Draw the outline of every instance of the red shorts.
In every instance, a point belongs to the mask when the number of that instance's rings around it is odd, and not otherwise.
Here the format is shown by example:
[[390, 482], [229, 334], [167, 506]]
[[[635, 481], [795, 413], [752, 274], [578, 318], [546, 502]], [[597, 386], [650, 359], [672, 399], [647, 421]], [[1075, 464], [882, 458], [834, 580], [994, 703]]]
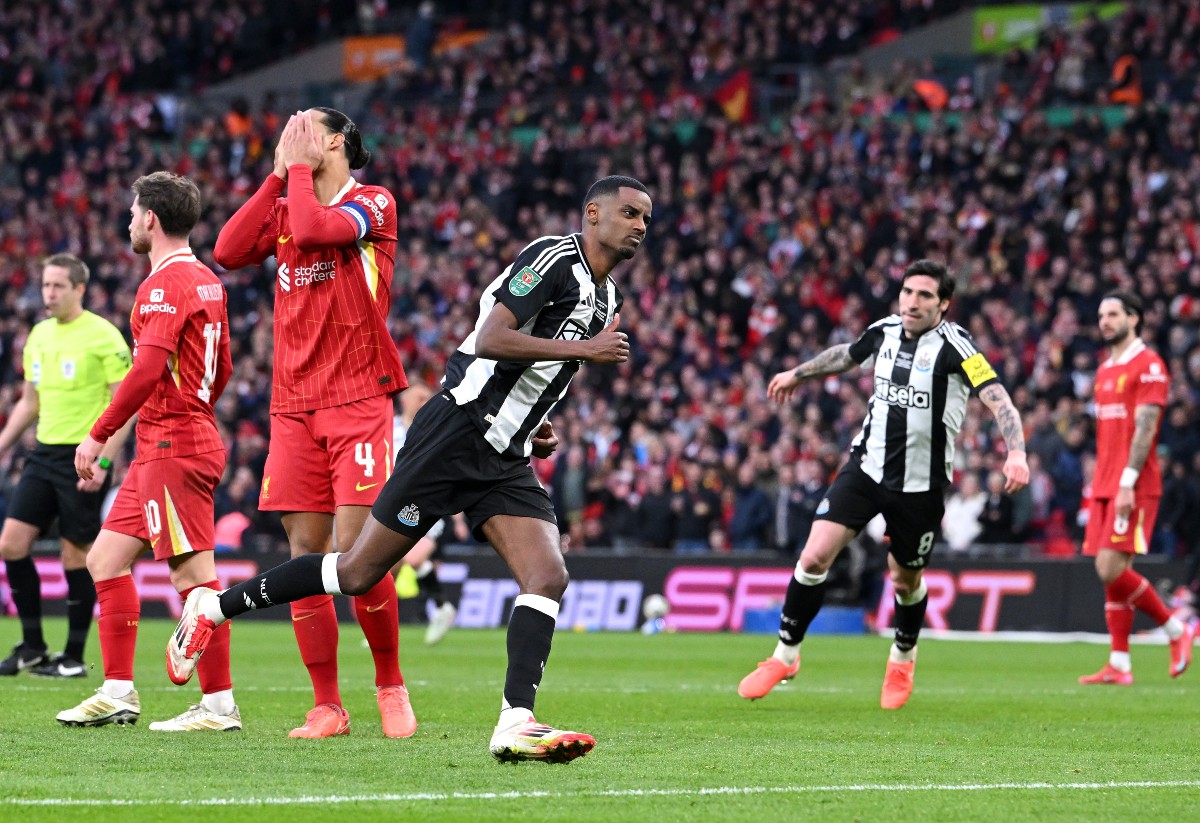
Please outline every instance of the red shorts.
[[211, 551], [214, 547], [214, 491], [224, 472], [226, 457], [224, 449], [201, 454], [137, 462], [131, 465], [102, 528], [148, 541], [157, 561], [196, 551]]
[[1091, 499], [1083, 547], [1083, 554], [1095, 556], [1100, 548], [1131, 554], [1143, 554], [1147, 553], [1157, 514], [1160, 497], [1135, 497], [1134, 504], [1127, 524], [1118, 532], [1115, 521], [1115, 499]]
[[266, 511], [335, 513], [337, 507], [347, 505], [372, 506], [391, 472], [393, 415], [391, 397], [381, 395], [338, 406], [306, 412], [272, 414], [269, 445], [258, 509]]

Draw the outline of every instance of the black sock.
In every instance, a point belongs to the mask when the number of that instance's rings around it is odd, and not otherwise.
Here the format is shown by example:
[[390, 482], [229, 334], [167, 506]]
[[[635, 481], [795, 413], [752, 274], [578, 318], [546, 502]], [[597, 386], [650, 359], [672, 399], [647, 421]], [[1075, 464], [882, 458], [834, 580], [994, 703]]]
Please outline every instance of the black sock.
[[322, 576], [322, 564], [327, 554], [306, 554], [292, 559], [257, 576], [227, 589], [220, 596], [220, 608], [225, 617], [232, 618], [254, 609], [266, 608], [325, 593]]
[[97, 598], [95, 585], [86, 567], [72, 570], [65, 570], [68, 593], [67, 598], [68, 632], [64, 652], [67, 657], [76, 661], [83, 661], [84, 650], [92, 620], [93, 612]]
[[533, 710], [537, 688], [540, 683], [551, 647], [556, 621], [548, 615], [529, 606], [519, 605], [514, 609], [508, 626], [507, 635], [508, 666], [504, 689], [504, 698], [509, 706]]
[[909, 651], [917, 644], [919, 633], [922, 627], [928, 601], [927, 593], [919, 602], [909, 605], [902, 605], [897, 598], [894, 615], [895, 623], [894, 643], [899, 651]]
[[6, 570], [12, 598], [20, 619], [24, 644], [30, 648], [42, 649], [46, 647], [42, 631], [41, 614], [41, 581], [32, 556], [27, 556], [18, 560], [6, 560]]
[[781, 616], [779, 636], [780, 641], [788, 645], [797, 645], [802, 641], [809, 626], [822, 607], [826, 588], [825, 581], [812, 585], [801, 584], [793, 575], [789, 583]]

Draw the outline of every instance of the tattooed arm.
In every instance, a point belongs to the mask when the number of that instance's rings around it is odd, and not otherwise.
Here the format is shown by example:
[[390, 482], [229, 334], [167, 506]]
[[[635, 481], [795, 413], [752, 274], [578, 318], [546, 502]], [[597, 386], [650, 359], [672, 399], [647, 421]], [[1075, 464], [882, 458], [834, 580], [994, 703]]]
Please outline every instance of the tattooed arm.
[[1015, 407], [1006, 389], [999, 383], [992, 383], [980, 391], [979, 398], [987, 406], [994, 416], [1007, 447], [1008, 453], [1003, 471], [1006, 478], [1005, 490], [1011, 495], [1028, 484], [1029, 478], [1022, 424], [1019, 413]]
[[1127, 467], [1140, 472], [1152, 448], [1163, 409], [1157, 405], [1141, 404], [1135, 407], [1135, 430], [1130, 447]]
[[1128, 459], [1114, 503], [1116, 518], [1129, 519], [1135, 501], [1134, 486], [1153, 445], [1163, 410], [1160, 406], [1149, 404], [1138, 404], [1135, 409], [1135, 431], [1131, 441]]
[[782, 403], [791, 399], [802, 381], [811, 378], [841, 373], [858, 364], [850, 354], [850, 343], [830, 347], [794, 369], [778, 373], [771, 380], [768, 387], [768, 397], [775, 402]]

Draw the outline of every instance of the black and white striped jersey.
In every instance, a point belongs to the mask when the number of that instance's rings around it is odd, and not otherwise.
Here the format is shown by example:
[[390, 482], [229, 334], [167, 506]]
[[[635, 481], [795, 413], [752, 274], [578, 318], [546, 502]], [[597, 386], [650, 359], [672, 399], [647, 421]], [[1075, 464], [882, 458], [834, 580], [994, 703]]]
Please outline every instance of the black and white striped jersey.
[[610, 276], [604, 288], [597, 289], [583, 251], [580, 235], [542, 237], [527, 246], [501, 275], [486, 287], [480, 302], [480, 312], [474, 331], [466, 338], [448, 362], [443, 384], [461, 408], [466, 406], [488, 442], [499, 452], [523, 457], [531, 454], [531, 438], [565, 392], [581, 361], [498, 362], [475, 356], [476, 335], [498, 301], [516, 316], [520, 332], [545, 339], [581, 340], [591, 338], [610, 325], [624, 299]]
[[892, 315], [871, 325], [849, 348], [852, 358], [861, 364], [874, 355], [873, 377], [874, 389], [862, 428], [850, 446], [850, 463], [857, 463], [865, 474], [886, 488], [903, 492], [921, 492], [943, 488], [950, 482], [957, 435], [961, 429], [970, 393], [999, 380], [997, 374], [981, 352], [977, 350], [968, 332], [954, 322], [944, 321], [915, 339], [905, 338], [900, 315]]

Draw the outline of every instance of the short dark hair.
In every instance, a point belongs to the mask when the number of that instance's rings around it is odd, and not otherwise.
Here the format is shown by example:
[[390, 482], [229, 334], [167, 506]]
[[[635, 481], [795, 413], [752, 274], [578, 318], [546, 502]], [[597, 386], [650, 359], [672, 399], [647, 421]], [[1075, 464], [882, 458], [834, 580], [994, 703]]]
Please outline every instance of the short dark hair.
[[50, 266], [61, 267], [68, 271], [69, 282], [74, 286], [85, 285], [89, 282], [90, 270], [86, 263], [76, 256], [69, 253], [57, 253], [46, 258], [43, 262], [43, 268]]
[[171, 237], [186, 238], [199, 220], [201, 211], [199, 189], [191, 179], [164, 171], [160, 171], [138, 178], [131, 187], [143, 210], [154, 212], [165, 234]]
[[314, 111], [322, 113], [324, 125], [333, 133], [341, 133], [344, 137], [343, 148], [351, 170], [361, 169], [370, 161], [372, 153], [363, 146], [362, 136], [354, 122], [344, 113], [336, 109], [325, 107], [314, 107]]
[[1138, 295], [1129, 291], [1117, 289], [1107, 292], [1103, 297], [1101, 302], [1112, 299], [1120, 302], [1127, 314], [1131, 314], [1137, 317], [1134, 328], [1135, 334], [1140, 334], [1144, 316], [1144, 303]]
[[648, 190], [644, 184], [632, 177], [620, 175], [610, 175], [598, 180], [591, 185], [583, 201], [583, 207], [586, 208], [587, 204], [605, 196], [613, 196], [618, 194], [621, 187], [628, 187], [649, 194]]
[[902, 282], [913, 276], [921, 275], [930, 277], [936, 280], [938, 284], [937, 297], [941, 300], [952, 300], [956, 287], [956, 282], [945, 265], [936, 261], [928, 259], [920, 259], [910, 264], [905, 270], [902, 278]]

